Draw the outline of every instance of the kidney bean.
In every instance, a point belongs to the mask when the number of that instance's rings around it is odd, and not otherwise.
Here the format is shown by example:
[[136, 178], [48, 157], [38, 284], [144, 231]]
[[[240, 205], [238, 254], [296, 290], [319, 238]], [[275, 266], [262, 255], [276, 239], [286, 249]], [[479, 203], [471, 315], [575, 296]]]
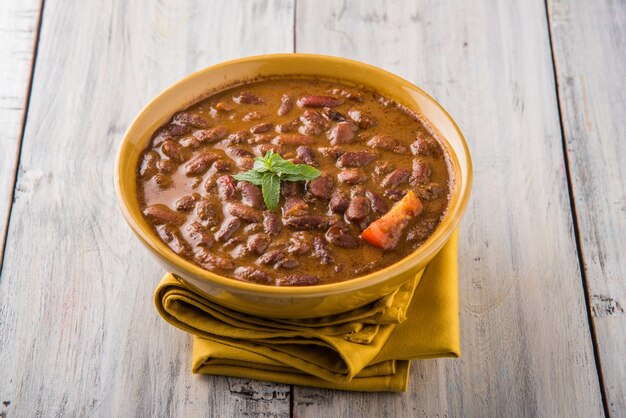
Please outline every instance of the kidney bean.
[[344, 115], [337, 111], [333, 109], [328, 107], [323, 107], [322, 112], [323, 116], [329, 120], [329, 121], [338, 122], [346, 121], [346, 117]]
[[170, 188], [173, 184], [173, 178], [168, 175], [163, 174], [159, 173], [154, 176], [154, 179], [159, 188], [164, 190]]
[[357, 223], [359, 223], [365, 220], [369, 214], [371, 210], [370, 201], [365, 197], [361, 196], [357, 196], [352, 198], [348, 207], [345, 213], [345, 217], [350, 221]]
[[200, 196], [198, 193], [194, 193], [191, 195], [183, 196], [175, 202], [175, 206], [178, 211], [187, 212], [193, 209], [200, 198]]
[[351, 234], [345, 229], [338, 226], [331, 226], [327, 231], [325, 235], [327, 241], [338, 247], [342, 248], [346, 248], [353, 249], [359, 247], [361, 244], [360, 240], [355, 237]]
[[445, 189], [439, 184], [435, 183], [431, 183], [425, 186], [420, 186], [416, 188], [416, 193], [420, 199], [429, 201], [434, 200], [444, 195]]
[[309, 180], [307, 187], [307, 191], [313, 195], [314, 197], [327, 200], [331, 198], [334, 186], [332, 178], [328, 174], [324, 174], [310, 181]]
[[430, 137], [427, 137], [420, 133], [416, 137], [415, 141], [410, 145], [410, 149], [413, 154], [417, 156], [425, 156], [438, 155], [440, 148], [436, 140]]
[[256, 154], [263, 156], [270, 150], [271, 150], [275, 153], [282, 155], [284, 155], [285, 151], [283, 147], [279, 145], [271, 144], [261, 144], [256, 147]]
[[310, 251], [311, 247], [309, 243], [310, 239], [310, 236], [308, 232], [301, 231], [297, 232], [294, 232], [291, 237], [286, 251], [290, 254], [294, 254], [301, 255], [306, 253]]
[[387, 213], [389, 209], [387, 204], [383, 198], [377, 194], [368, 190], [369, 191], [365, 191], [365, 196], [369, 199], [371, 203], [371, 207], [374, 212], [378, 214], [382, 214]]
[[170, 225], [159, 225], [156, 229], [158, 234], [165, 243], [176, 253], [183, 256], [187, 255], [191, 253], [191, 247], [189, 243], [185, 240], [181, 233], [179, 229]]
[[277, 112], [278, 116], [283, 116], [289, 113], [293, 107], [293, 101], [291, 97], [287, 95], [283, 95], [281, 98], [281, 104], [278, 109]]
[[270, 242], [269, 238], [266, 234], [259, 233], [252, 235], [248, 238], [247, 243], [247, 247], [250, 252], [260, 255], [264, 253], [268, 246]]
[[356, 123], [359, 128], [363, 129], [367, 129], [376, 126], [376, 122], [375, 119], [365, 114], [359, 110], [352, 109], [348, 111], [348, 114], [352, 120]]
[[379, 149], [396, 153], [403, 153], [406, 151], [406, 147], [403, 145], [396, 139], [388, 135], [374, 135], [367, 143], [367, 145], [372, 148]]
[[260, 257], [257, 260], [258, 263], [263, 264], [269, 265], [270, 264], [274, 264], [285, 256], [283, 252], [281, 250], [277, 249], [273, 249], [273, 250], [268, 251]]
[[350, 100], [358, 102], [362, 102], [363, 100], [361, 93], [348, 91], [347, 90], [338, 88], [333, 88], [335, 89], [330, 90], [330, 93], [334, 95], [338, 95], [346, 98]]
[[320, 107], [334, 107], [339, 106], [342, 102], [341, 100], [331, 96], [306, 95], [298, 99], [297, 103], [299, 107]]
[[327, 136], [332, 146], [345, 144], [350, 143], [355, 136], [355, 132], [353, 128], [349, 123], [345, 122], [339, 122], [327, 132]]
[[213, 238], [207, 229], [198, 222], [194, 222], [188, 225], [186, 229], [193, 243], [198, 246], [202, 246], [208, 248], [212, 246], [214, 242]]
[[414, 158], [412, 164], [412, 172], [410, 181], [412, 185], [419, 184], [424, 184], [430, 182], [431, 170], [429, 163], [425, 160], [421, 158]]
[[339, 190], [335, 190], [333, 194], [329, 203], [329, 207], [333, 212], [338, 213], [344, 213], [347, 208], [349, 204], [349, 200], [345, 194]]
[[405, 169], [396, 169], [390, 173], [383, 179], [381, 183], [381, 187], [386, 188], [396, 188], [400, 185], [408, 181], [411, 173]]
[[160, 155], [155, 151], [149, 151], [144, 153], [141, 162], [139, 170], [139, 174], [142, 179], [147, 180], [153, 177], [157, 172], [157, 165], [160, 160]]
[[276, 284], [278, 286], [306, 286], [315, 285], [320, 282], [320, 278], [316, 276], [311, 275], [307, 275], [301, 274], [303, 275], [292, 275], [280, 277], [277, 279]]
[[368, 176], [360, 170], [356, 169], [345, 169], [340, 172], [337, 176], [339, 182], [344, 184], [351, 185], [359, 184], [368, 180]]
[[291, 145], [295, 146], [304, 145], [309, 145], [315, 142], [314, 138], [309, 136], [298, 134], [280, 134], [275, 137], [272, 141], [272, 143], [282, 145]]
[[238, 267], [233, 271], [233, 276], [237, 279], [248, 282], [268, 285], [273, 284], [273, 280], [271, 276], [261, 270], [256, 269], [251, 267]]
[[302, 123], [306, 125], [307, 124], [313, 124], [317, 125], [321, 128], [326, 129], [329, 127], [329, 123], [321, 114], [314, 110], [308, 109], [301, 114], [299, 118]]
[[157, 167], [162, 174], [171, 174], [175, 172], [178, 166], [177, 164], [170, 159], [162, 159], [157, 162]]
[[291, 257], [285, 257], [275, 263], [274, 268], [277, 269], [281, 268], [286, 269], [291, 269], [295, 268], [299, 265], [298, 261]]
[[235, 199], [237, 195], [237, 191], [235, 181], [233, 177], [229, 175], [225, 175], [218, 177], [216, 181], [219, 195], [219, 196], [222, 201], [231, 201]]
[[167, 206], [163, 204], [155, 204], [145, 208], [143, 213], [148, 219], [152, 223], [157, 225], [164, 224], [171, 224], [177, 226], [182, 225], [186, 220], [186, 216], [183, 215], [171, 209]]
[[257, 210], [243, 204], [235, 203], [229, 203], [226, 208], [229, 214], [238, 218], [244, 221], [254, 223], [261, 222], [262, 218], [261, 214]]
[[218, 157], [218, 155], [214, 153], [209, 151], [205, 151], [198, 155], [192, 159], [185, 165], [184, 169], [187, 176], [196, 176], [204, 174], [208, 170], [211, 165]]
[[284, 197], [294, 196], [298, 194], [299, 192], [299, 182], [290, 182], [286, 181], [281, 183], [281, 195]]
[[170, 124], [158, 130], [159, 132], [152, 142], [152, 146], [156, 147], [160, 146], [165, 140], [172, 139], [189, 133], [190, 129], [188, 126], [178, 125], [174, 124]]
[[313, 255], [319, 259], [321, 265], [325, 265], [334, 264], [334, 258], [330, 249], [327, 243], [323, 237], [319, 235], [314, 236], [312, 241], [313, 245]]
[[306, 146], [299, 146], [296, 150], [296, 156], [302, 160], [305, 163], [312, 166], [317, 166], [318, 162], [314, 151], [310, 148]]
[[262, 118], [264, 116], [260, 113], [255, 111], [253, 111], [246, 114], [242, 117], [242, 121], [249, 121], [258, 120]]
[[282, 225], [279, 218], [276, 214], [269, 211], [264, 211], [263, 215], [264, 217], [263, 223], [264, 231], [271, 236], [275, 236], [279, 234], [281, 230]]
[[226, 255], [219, 255], [212, 253], [205, 248], [201, 247], [197, 247], [194, 253], [196, 261], [203, 267], [209, 270], [214, 270], [218, 269], [225, 270], [231, 270], [235, 268], [234, 262], [230, 256]]
[[335, 165], [339, 168], [350, 167], [362, 167], [367, 165], [377, 158], [376, 155], [367, 151], [349, 151], [351, 152], [346, 152], [339, 157]]
[[218, 172], [230, 172], [232, 168], [230, 164], [229, 163], [222, 160], [218, 160], [213, 163], [213, 168]]
[[253, 134], [259, 134], [267, 132], [272, 128], [272, 124], [270, 123], [260, 123], [250, 128], [250, 132]]
[[383, 176], [391, 172], [394, 168], [393, 164], [390, 163], [386, 161], [377, 161], [374, 165], [374, 173], [378, 176]]
[[346, 151], [339, 147], [334, 146], [336, 147], [321, 147], [316, 149], [323, 155], [323, 156], [327, 158], [331, 158], [336, 160], [344, 154], [345, 152]]
[[241, 199], [242, 203], [248, 206], [259, 209], [263, 207], [263, 198], [262, 193], [259, 187], [247, 182], [243, 181], [239, 181], [237, 184], [237, 188], [240, 192], [242, 197]]
[[320, 126], [316, 124], [312, 123], [308, 123], [308, 124], [303, 125], [298, 128], [298, 132], [303, 135], [312, 136], [316, 136], [320, 134], [322, 130]]
[[260, 104], [264, 103], [264, 100], [258, 96], [250, 92], [246, 91], [241, 91], [238, 95], [233, 97], [233, 101], [238, 104]]
[[307, 203], [300, 197], [294, 196], [287, 196], [282, 208], [283, 217], [307, 215], [309, 207]]
[[189, 125], [198, 128], [206, 128], [210, 125], [204, 118], [199, 115], [185, 112], [178, 112], [173, 116], [172, 123], [179, 125]]
[[207, 198], [202, 198], [196, 205], [196, 213], [199, 218], [206, 223], [207, 226], [215, 226], [219, 224], [221, 220], [221, 209], [218, 214], [218, 212], [215, 208], [212, 202]]
[[162, 152], [167, 156], [173, 160], [179, 163], [184, 162], [187, 158], [183, 148], [177, 142], [167, 139], [169, 140], [164, 141], [161, 147]]
[[247, 171], [253, 168], [254, 163], [254, 159], [250, 157], [246, 157], [242, 158], [237, 158], [235, 162], [236, 162], [237, 167], [238, 167], [244, 171]]
[[199, 142], [204, 143], [209, 143], [217, 141], [222, 139], [227, 136], [228, 131], [226, 127], [222, 126], [218, 126], [213, 128], [204, 130], [197, 131], [193, 134]]
[[302, 215], [300, 216], [292, 216], [283, 218], [283, 224], [288, 227], [298, 230], [322, 229], [328, 226], [331, 221], [328, 216], [318, 215]]
[[237, 217], [233, 217], [225, 220], [220, 227], [220, 228], [214, 235], [216, 240], [220, 242], [225, 242], [239, 229], [241, 225], [241, 221]]
[[384, 196], [393, 201], [398, 201], [402, 199], [407, 192], [406, 190], [394, 189], [388, 189], [383, 192]]
[[299, 119], [295, 119], [291, 121], [286, 123], [281, 124], [277, 124], [275, 128], [275, 131], [279, 133], [287, 133], [292, 131], [298, 127], [300, 123]]
[[235, 145], [243, 144], [249, 142], [247, 141], [251, 138], [251, 134], [247, 131], [245, 130], [241, 130], [230, 134], [227, 138], [228, 142], [228, 146]]

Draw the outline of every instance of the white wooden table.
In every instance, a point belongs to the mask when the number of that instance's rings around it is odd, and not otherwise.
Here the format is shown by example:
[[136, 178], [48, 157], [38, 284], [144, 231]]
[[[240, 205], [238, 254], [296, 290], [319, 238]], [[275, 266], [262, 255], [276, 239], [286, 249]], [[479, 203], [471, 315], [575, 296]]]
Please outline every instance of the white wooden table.
[[[301, 0], [203, 2], [198, 0], [124, 1], [1, 0], [0, 9], [0, 417], [65, 416], [238, 416], [359, 417], [380, 416], [477, 417], [560, 416], [565, 417], [626, 416], [626, 41], [626, 2], [622, 0], [323, 1]], [[408, 394], [349, 393], [220, 377], [195, 376], [190, 373], [191, 337], [161, 321], [153, 307], [152, 292], [162, 273], [131, 233], [118, 211], [112, 180], [115, 153], [124, 130], [141, 107], [162, 89], [189, 73], [218, 62], [247, 55], [295, 51], [339, 55], [378, 65], [414, 82], [436, 97], [453, 115], [468, 138], [475, 163], [474, 194], [460, 234], [461, 359], [414, 361]]]

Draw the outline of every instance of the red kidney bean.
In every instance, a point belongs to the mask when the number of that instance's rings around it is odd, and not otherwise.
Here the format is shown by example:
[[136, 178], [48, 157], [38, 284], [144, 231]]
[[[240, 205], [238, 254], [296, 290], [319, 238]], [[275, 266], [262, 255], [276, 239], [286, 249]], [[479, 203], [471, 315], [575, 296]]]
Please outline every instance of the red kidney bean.
[[267, 284], [265, 285], [273, 284], [273, 280], [271, 276], [261, 270], [256, 269], [251, 267], [238, 267], [234, 270], [233, 275], [235, 278], [243, 281], [261, 284]]
[[173, 184], [173, 178], [168, 175], [163, 174], [159, 173], [154, 176], [154, 179], [159, 188], [164, 190], [170, 188]]
[[250, 252], [260, 255], [264, 253], [268, 246], [270, 242], [269, 238], [266, 234], [260, 233], [252, 235], [248, 238], [247, 243], [247, 247]]
[[324, 174], [310, 181], [309, 180], [307, 187], [307, 191], [313, 195], [314, 197], [327, 200], [331, 198], [334, 186], [332, 178], [328, 174]]
[[176, 142], [168, 139], [168, 140], [164, 141], [161, 147], [162, 152], [167, 156], [173, 160], [179, 163], [186, 161], [186, 154], [182, 146]]
[[215, 234], [215, 239], [221, 242], [225, 242], [239, 229], [241, 225], [241, 221], [237, 217], [233, 217], [225, 220], [220, 227], [220, 228]]
[[414, 142], [410, 146], [411, 151], [413, 155], [420, 156], [425, 156], [438, 155], [440, 149], [438, 144], [436, 140], [432, 138], [421, 135], [423, 134], [418, 134]]
[[185, 165], [184, 169], [187, 176], [196, 176], [204, 174], [208, 170], [211, 165], [218, 157], [218, 155], [214, 153], [209, 151], [205, 151], [198, 155], [192, 159]]
[[210, 248], [214, 242], [213, 238], [207, 229], [198, 222], [194, 222], [188, 225], [186, 229], [194, 245]]
[[312, 136], [316, 136], [320, 134], [322, 130], [320, 126], [316, 124], [312, 123], [308, 123], [308, 124], [303, 125], [298, 128], [298, 132], [303, 135]]
[[278, 235], [280, 233], [282, 225], [279, 218], [276, 214], [266, 210], [263, 214], [264, 218], [263, 223], [264, 231], [268, 234], [274, 236]]
[[333, 122], [339, 122], [346, 121], [346, 117], [344, 115], [337, 111], [333, 109], [328, 107], [324, 107], [322, 110], [322, 113], [324, 117]]
[[261, 264], [265, 264], [267, 265], [274, 264], [285, 256], [283, 252], [281, 250], [275, 249], [273, 250], [267, 251], [267, 252], [257, 259], [257, 262]]
[[300, 186], [299, 188], [300, 183], [298, 182], [290, 182], [286, 181], [281, 183], [281, 194], [283, 197], [294, 196], [298, 194], [299, 192]]
[[229, 172], [233, 169], [229, 163], [222, 160], [218, 160], [213, 163], [213, 168], [218, 172]]
[[182, 197], [175, 202], [175, 206], [178, 211], [187, 212], [193, 209], [200, 198], [200, 195], [197, 193], [193, 193], [195, 194], [184, 196]]
[[444, 195], [445, 189], [439, 184], [435, 183], [431, 183], [425, 186], [421, 186], [417, 187], [415, 191], [419, 198], [425, 200], [429, 201], [434, 200]]
[[361, 196], [357, 196], [352, 198], [348, 207], [345, 213], [345, 217], [350, 221], [357, 223], [364, 221], [370, 213], [371, 209], [370, 201], [365, 197]]
[[314, 138], [309, 136], [298, 134], [280, 134], [275, 137], [272, 141], [272, 143], [282, 145], [291, 145], [295, 146], [304, 145], [309, 145], [315, 142]]
[[352, 120], [356, 123], [359, 128], [364, 129], [368, 129], [377, 125], [375, 119], [365, 114], [359, 110], [352, 109], [348, 111], [348, 114]]
[[292, 216], [283, 218], [283, 224], [288, 227], [298, 230], [303, 230], [322, 229], [328, 226], [331, 221], [328, 216], [318, 215], [303, 215], [299, 216]]
[[362, 167], [367, 165], [377, 158], [376, 155], [367, 151], [352, 151], [350, 152], [346, 152], [339, 157], [336, 164], [337, 168], [352, 167]]
[[367, 145], [372, 148], [379, 149], [396, 153], [403, 153], [406, 151], [406, 147], [403, 145], [396, 139], [388, 135], [374, 135], [367, 143]]
[[340, 122], [331, 128], [327, 133], [327, 137], [333, 146], [345, 144], [352, 142], [352, 141], [355, 136], [355, 132], [352, 125], [346, 122]]
[[302, 123], [306, 125], [307, 124], [313, 124], [317, 125], [321, 128], [326, 129], [329, 127], [329, 123], [321, 114], [314, 110], [308, 109], [301, 114], [299, 118]]
[[238, 218], [244, 221], [254, 223], [262, 221], [262, 216], [257, 210], [243, 204], [235, 203], [229, 203], [226, 208], [229, 214]]
[[207, 128], [209, 125], [208, 121], [207, 121], [199, 115], [185, 112], [178, 112], [173, 116], [172, 123], [179, 125], [189, 125], [198, 128]]
[[185, 240], [181, 233], [179, 229], [168, 224], [164, 225], [159, 225], [156, 229], [157, 233], [166, 244], [177, 254], [185, 256], [191, 254], [191, 247], [189, 243]]
[[237, 195], [237, 191], [235, 181], [233, 177], [229, 175], [225, 175], [217, 178], [216, 180], [219, 196], [222, 201], [231, 201], [235, 199]]
[[384, 188], [396, 188], [400, 185], [407, 182], [409, 179], [411, 174], [408, 170], [404, 169], [396, 169], [390, 173], [382, 180], [381, 185]]
[[346, 151], [339, 147], [334, 146], [336, 147], [321, 147], [316, 149], [323, 155], [323, 156], [327, 158], [331, 158], [336, 160], [344, 154], [345, 152]]
[[287, 95], [283, 95], [281, 98], [281, 104], [278, 109], [277, 112], [278, 116], [283, 116], [289, 113], [293, 107], [293, 101], [291, 97]]
[[228, 146], [248, 143], [248, 140], [251, 139], [251, 135], [248, 131], [244, 130], [240, 130], [242, 131], [238, 131], [231, 134], [227, 137], [228, 145]]
[[310, 148], [306, 146], [299, 146], [296, 150], [296, 156], [302, 160], [305, 163], [311, 166], [317, 166], [318, 162], [314, 151]]
[[425, 160], [421, 158], [414, 158], [412, 164], [412, 172], [410, 181], [412, 185], [419, 184], [424, 184], [430, 182], [431, 170], [429, 163]]
[[206, 222], [207, 226], [215, 226], [219, 224], [221, 220], [221, 210], [218, 212], [215, 208], [212, 202], [207, 198], [203, 198], [196, 204], [196, 213], [201, 220]]
[[319, 235], [314, 236], [312, 241], [313, 245], [313, 255], [319, 259], [321, 265], [325, 265], [334, 264], [334, 258], [330, 249], [327, 243], [323, 237]]
[[176, 169], [178, 164], [174, 163], [171, 159], [162, 159], [157, 162], [157, 167], [161, 173], [166, 174], [172, 174]]
[[262, 118], [263, 116], [261, 113], [254, 111], [248, 113], [242, 117], [242, 121], [249, 121], [258, 120]]
[[406, 190], [394, 189], [388, 189], [383, 192], [384, 196], [393, 201], [398, 201], [402, 199], [407, 192]]
[[335, 190], [333, 194], [329, 203], [329, 207], [333, 212], [338, 213], [344, 213], [347, 208], [349, 204], [349, 200], [345, 194], [339, 190]]
[[294, 196], [287, 196], [282, 208], [283, 217], [307, 215], [309, 207], [307, 203], [300, 197]]
[[297, 102], [299, 107], [321, 107], [334, 107], [339, 106], [342, 102], [341, 100], [331, 96], [326, 96], [308, 95], [300, 98]]
[[157, 165], [160, 160], [160, 155], [155, 151], [149, 151], [144, 153], [141, 162], [139, 170], [139, 174], [142, 179], [147, 180], [153, 177], [157, 172]]
[[228, 132], [227, 128], [223, 126], [218, 126], [213, 128], [205, 130], [197, 131], [193, 135], [202, 143], [209, 143], [217, 141], [225, 138]]
[[359, 247], [361, 244], [360, 240], [352, 235], [345, 229], [338, 226], [331, 226], [327, 231], [325, 235], [327, 241], [338, 247], [342, 248], [346, 248], [353, 249]]
[[259, 187], [247, 182], [243, 181], [239, 181], [237, 184], [237, 188], [240, 192], [242, 197], [241, 199], [242, 203], [248, 206], [255, 208], [261, 209], [263, 206], [263, 198], [262, 193]]
[[163, 204], [155, 204], [145, 208], [143, 213], [148, 219], [152, 223], [157, 225], [164, 224], [169, 224], [173, 225], [178, 226], [182, 225], [186, 220], [186, 216], [174, 211], [165, 205]]
[[298, 261], [291, 257], [285, 257], [275, 263], [274, 268], [277, 269], [281, 268], [286, 269], [291, 269], [295, 268], [299, 265]]
[[214, 270], [218, 269], [225, 270], [231, 270], [235, 268], [235, 265], [231, 257], [227, 255], [217, 255], [212, 253], [206, 249], [201, 247], [197, 247], [194, 253], [196, 261], [203, 267], [209, 270]]
[[306, 275], [302, 274], [300, 275], [292, 275], [280, 277], [277, 279], [276, 284], [278, 286], [306, 286], [315, 285], [320, 282], [320, 278], [316, 276], [310, 275]]
[[365, 191], [365, 196], [369, 199], [371, 203], [371, 207], [374, 212], [378, 214], [382, 214], [387, 213], [389, 209], [387, 204], [383, 198], [377, 194], [373, 192], [369, 191]]
[[247, 91], [241, 91], [238, 95], [233, 97], [233, 101], [238, 104], [260, 104], [264, 103], [264, 100], [258, 96], [254, 94]]
[[272, 128], [272, 124], [270, 123], [260, 123], [250, 128], [250, 132], [253, 134], [259, 134], [267, 132]]
[[339, 182], [344, 184], [351, 185], [359, 184], [368, 180], [368, 176], [360, 170], [356, 169], [345, 169], [340, 172], [337, 176]]
[[281, 133], [287, 133], [292, 131], [298, 127], [300, 123], [301, 122], [297, 119], [296, 119], [289, 122], [281, 124], [276, 125], [275, 130], [276, 132]]
[[394, 168], [393, 164], [390, 163], [386, 161], [377, 161], [374, 165], [374, 174], [378, 176], [383, 176], [391, 172]]

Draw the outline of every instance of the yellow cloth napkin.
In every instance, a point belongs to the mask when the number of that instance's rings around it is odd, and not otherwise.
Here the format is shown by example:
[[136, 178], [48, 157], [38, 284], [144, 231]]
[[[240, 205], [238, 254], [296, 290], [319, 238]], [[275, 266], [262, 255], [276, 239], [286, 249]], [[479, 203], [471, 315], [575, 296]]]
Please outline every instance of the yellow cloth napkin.
[[393, 293], [373, 303], [343, 314], [309, 320], [268, 320], [233, 311], [207, 300], [193, 292], [171, 274], [165, 276], [155, 292], [155, 301], [158, 311], [166, 321], [194, 335], [193, 368], [194, 373], [227, 375], [294, 384], [360, 391], [404, 391], [407, 385], [410, 359], [459, 355], [458, 291], [457, 268], [457, 242], [456, 233], [424, 271]]

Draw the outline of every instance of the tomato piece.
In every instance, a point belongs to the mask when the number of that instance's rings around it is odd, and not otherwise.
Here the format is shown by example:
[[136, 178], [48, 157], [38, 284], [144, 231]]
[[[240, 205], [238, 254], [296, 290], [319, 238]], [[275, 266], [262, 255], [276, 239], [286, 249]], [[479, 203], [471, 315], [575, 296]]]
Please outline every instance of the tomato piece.
[[412, 218], [416, 216], [421, 212], [423, 207], [421, 202], [413, 191], [408, 191], [406, 195], [390, 209], [387, 213], [377, 220], [373, 222], [365, 229], [361, 235], [362, 239], [371, 245], [380, 248], [388, 250], [394, 248], [399, 242], [402, 232]]

